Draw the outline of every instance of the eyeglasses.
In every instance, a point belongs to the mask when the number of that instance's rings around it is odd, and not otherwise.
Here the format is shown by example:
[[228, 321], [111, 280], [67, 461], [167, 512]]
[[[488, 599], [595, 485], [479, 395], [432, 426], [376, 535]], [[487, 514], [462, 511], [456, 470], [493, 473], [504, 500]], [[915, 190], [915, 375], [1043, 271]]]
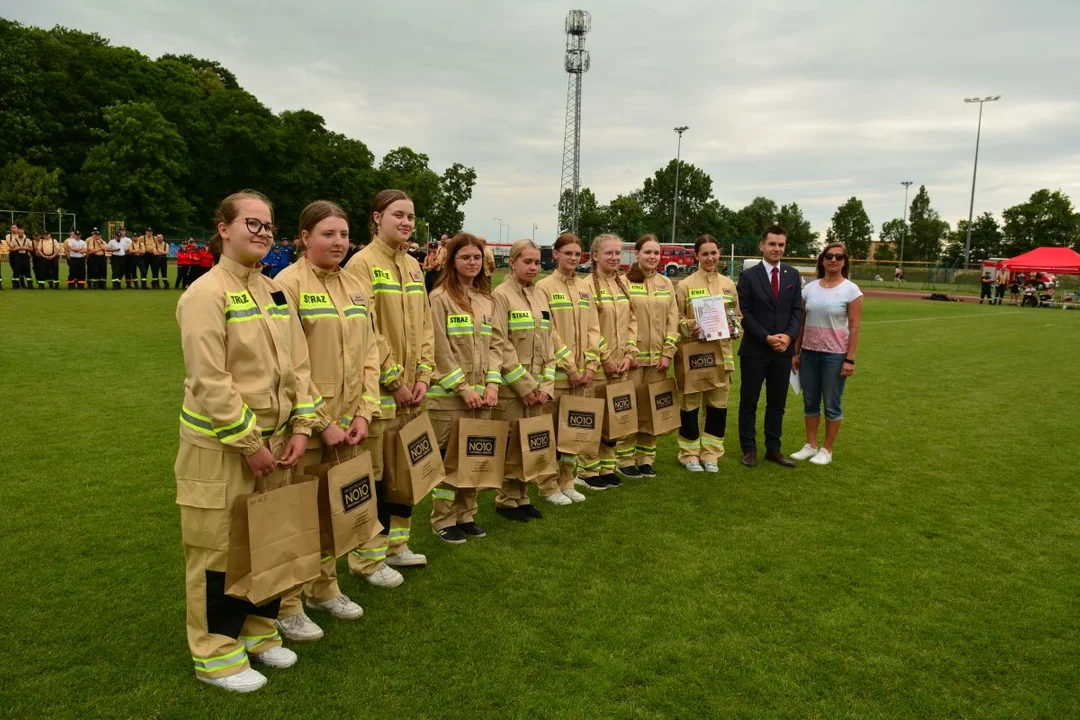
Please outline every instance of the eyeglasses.
[[271, 236], [275, 234], [278, 228], [275, 224], [264, 222], [256, 218], [249, 218], [251, 217], [242, 219], [248, 231], [257, 235], [265, 229], [266, 233]]
[[835, 261], [842, 261], [846, 259], [846, 255], [838, 253], [826, 253], [822, 255], [824, 260]]

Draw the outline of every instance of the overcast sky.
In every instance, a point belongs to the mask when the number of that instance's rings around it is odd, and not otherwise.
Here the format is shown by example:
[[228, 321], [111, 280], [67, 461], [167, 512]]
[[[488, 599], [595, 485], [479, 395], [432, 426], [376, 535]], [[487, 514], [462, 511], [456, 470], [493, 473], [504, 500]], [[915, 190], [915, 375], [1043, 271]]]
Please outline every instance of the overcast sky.
[[[963, 103], [964, 96], [1002, 95], [985, 107], [975, 210], [999, 212], [1041, 188], [1062, 189], [1080, 205], [1080, 2], [1073, 0], [832, 0], [828, 2], [699, 0], [658, 2], [594, 0], [578, 7], [592, 12], [591, 71], [584, 76], [582, 180], [603, 203], [634, 188], [676, 154], [675, 125], [688, 125], [681, 155], [710, 174], [718, 200], [736, 210], [759, 194], [781, 203], [798, 202], [816, 229], [824, 233], [837, 206], [853, 194], [862, 199], [876, 227], [903, 212], [903, 179], [927, 185], [935, 206], [950, 223], [967, 216], [978, 107]], [[242, 85], [275, 110], [307, 108], [323, 115], [329, 128], [363, 140], [378, 157], [401, 144], [428, 154], [437, 172], [456, 160], [475, 168], [479, 179], [466, 211], [466, 230], [496, 239], [501, 216], [513, 238], [529, 236], [537, 223], [537, 240], [551, 241], [560, 176], [567, 79], [563, 69], [565, 14], [575, 5], [537, 0], [418, 1], [393, 3], [267, 0], [263, 2], [141, 0], [0, 0], [1, 15], [44, 28], [57, 24], [100, 33], [118, 45], [131, 45], [154, 58], [165, 53], [189, 53], [218, 60], [234, 72]]]

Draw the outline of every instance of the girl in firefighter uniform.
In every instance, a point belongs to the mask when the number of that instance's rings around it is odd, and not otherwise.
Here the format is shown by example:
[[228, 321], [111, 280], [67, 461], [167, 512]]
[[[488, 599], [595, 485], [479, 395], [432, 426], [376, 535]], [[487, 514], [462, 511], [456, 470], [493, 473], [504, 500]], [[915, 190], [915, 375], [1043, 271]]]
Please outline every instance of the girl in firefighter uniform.
[[[376, 195], [371, 216], [373, 240], [349, 260], [345, 271], [372, 287], [377, 331], [384, 342], [380, 366], [380, 417], [371, 433], [382, 435], [388, 430], [404, 426], [418, 414], [427, 394], [434, 370], [434, 338], [429, 304], [420, 264], [406, 252], [407, 241], [415, 226], [415, 213], [412, 199], [401, 190], [385, 190]], [[398, 567], [427, 565], [426, 556], [411, 551], [408, 546], [413, 508], [408, 505], [378, 500], [389, 515], [388, 535], [359, 548], [349, 555], [350, 571], [378, 586], [391, 587], [403, 582], [400, 573], [386, 571]], [[385, 498], [381, 485], [377, 482], [377, 497]]]
[[[445, 247], [445, 264], [430, 298], [435, 344], [435, 381], [428, 391], [429, 416], [442, 452], [446, 454], [454, 426], [460, 418], [488, 419], [496, 403], [501, 382], [500, 357], [492, 348], [492, 320], [494, 308], [489, 279], [483, 268], [484, 243], [472, 234], [457, 234]], [[462, 544], [470, 537], [484, 537], [487, 533], [474, 522], [477, 511], [477, 490], [441, 484], [434, 489], [431, 521], [433, 529], [440, 538], [451, 544]]]
[[[349, 248], [349, 224], [343, 209], [331, 202], [322, 200], [308, 204], [299, 217], [300, 238], [306, 249], [304, 256], [273, 278], [282, 287], [297, 310], [304, 330], [310, 362], [310, 374], [317, 400], [321, 399], [330, 422], [309, 438], [300, 468], [335, 460], [347, 461], [367, 448], [381, 469], [382, 451], [380, 443], [367, 444], [370, 423], [379, 413], [378, 395], [379, 357], [376, 335], [368, 309], [372, 302], [370, 286], [342, 270], [339, 265]], [[318, 577], [303, 588], [308, 608], [323, 611], [338, 619], [351, 620], [361, 618], [364, 610], [339, 590], [335, 557], [323, 556]], [[283, 597], [277, 626], [288, 640], [318, 640], [324, 631], [304, 613], [299, 589]]]
[[[511, 248], [509, 257], [510, 274], [493, 292], [493, 344], [499, 353], [501, 381], [497, 404], [492, 415], [493, 419], [510, 422], [510, 443], [518, 442], [517, 421], [525, 417], [534, 417], [550, 411], [555, 387], [556, 364], [554, 346], [558, 341], [552, 326], [552, 312], [545, 292], [532, 282], [540, 268], [540, 250], [531, 240], [518, 240]], [[507, 464], [503, 484], [496, 497], [496, 512], [506, 519], [522, 522], [543, 518], [543, 514], [531, 505], [528, 493], [528, 484], [522, 481], [520, 463], [511, 463], [512, 449], [507, 455]]]
[[279, 600], [260, 606], [225, 595], [225, 580], [233, 506], [237, 497], [279, 483], [302, 456], [310, 433], [328, 420], [312, 396], [306, 344], [301, 326], [282, 289], [260, 273], [259, 261], [272, 241], [273, 224], [269, 202], [260, 193], [245, 191], [226, 197], [216, 214], [218, 233], [212, 242], [222, 251], [219, 263], [178, 301], [177, 312], [186, 371], [184, 400], [180, 418], [180, 443], [175, 468], [186, 567], [187, 635], [197, 679], [228, 690], [242, 692], [259, 689], [267, 679], [248, 664], [253, 659], [273, 668], [287, 668], [296, 662], [296, 654], [282, 647], [274, 621], [279, 611]]
[[[557, 270], [536, 284], [549, 302], [553, 332], [561, 341], [554, 354], [556, 365], [554, 392], [555, 402], [545, 406], [548, 412], [557, 414], [558, 398], [569, 393], [591, 398], [593, 379], [600, 366], [600, 328], [591, 287], [577, 276], [576, 270], [580, 262], [583, 247], [580, 239], [572, 233], [565, 233], [557, 238], [553, 247], [553, 254], [557, 261]], [[597, 459], [590, 482], [575, 479], [577, 472], [585, 469], [576, 455], [559, 453], [559, 478], [541, 485], [541, 494], [553, 504], [564, 505], [569, 501], [582, 502], [587, 498], [575, 489], [575, 482], [597, 489], [607, 489], [596, 478]]]
[[[723, 444], [727, 421], [727, 408], [731, 375], [735, 368], [732, 339], [712, 341], [720, 345], [725, 371], [725, 380], [722, 386], [698, 393], [681, 393], [681, 426], [678, 434], [679, 462], [690, 472], [718, 472], [718, 460], [725, 453]], [[695, 253], [699, 263], [699, 269], [679, 282], [675, 289], [676, 303], [680, 314], [679, 329], [683, 342], [696, 341], [698, 337], [692, 302], [696, 297], [722, 297], [732, 336], [737, 337], [742, 317], [734, 281], [717, 271], [720, 256], [718, 242], [711, 235], [703, 235], [695, 242]], [[704, 430], [701, 430], [700, 409], [704, 405]]]
[[[627, 273], [626, 282], [637, 324], [637, 367], [629, 375], [637, 387], [665, 380], [676, 352], [678, 338], [679, 316], [673, 285], [669, 279], [657, 271], [662, 249], [655, 235], [647, 234], [638, 239], [635, 245], [637, 260]], [[656, 436], [638, 432], [635, 443], [633, 464], [640, 476], [650, 478], [655, 476]], [[624, 459], [618, 458], [621, 466]]]

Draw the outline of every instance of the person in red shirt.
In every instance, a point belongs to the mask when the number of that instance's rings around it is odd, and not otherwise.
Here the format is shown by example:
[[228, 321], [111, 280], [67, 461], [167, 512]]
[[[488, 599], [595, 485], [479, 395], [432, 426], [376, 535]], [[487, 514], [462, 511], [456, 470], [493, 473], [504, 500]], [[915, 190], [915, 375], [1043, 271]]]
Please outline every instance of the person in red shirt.
[[204, 246], [198, 246], [193, 255], [193, 261], [188, 271], [187, 285], [188, 287], [213, 267], [214, 263], [214, 258], [210, 251]]
[[185, 289], [192, 279], [190, 275], [196, 261], [197, 249], [193, 239], [189, 237], [188, 241], [179, 248], [177, 254], [177, 260], [178, 274], [176, 287], [181, 290]]

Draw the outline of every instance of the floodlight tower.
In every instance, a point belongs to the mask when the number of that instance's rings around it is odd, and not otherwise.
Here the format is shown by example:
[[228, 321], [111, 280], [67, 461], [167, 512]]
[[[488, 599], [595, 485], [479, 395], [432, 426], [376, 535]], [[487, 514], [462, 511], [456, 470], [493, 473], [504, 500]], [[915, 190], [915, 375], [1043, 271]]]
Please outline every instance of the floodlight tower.
[[559, 204], [561, 205], [563, 196], [567, 189], [571, 189], [571, 204], [570, 227], [561, 228], [561, 218], [557, 218], [556, 227], [576, 233], [578, 222], [578, 204], [580, 185], [580, 156], [581, 122], [582, 76], [590, 67], [589, 53], [585, 48], [585, 36], [591, 29], [591, 13], [581, 10], [571, 10], [566, 17], [565, 25], [566, 39], [565, 70], [568, 75], [568, 85]]

